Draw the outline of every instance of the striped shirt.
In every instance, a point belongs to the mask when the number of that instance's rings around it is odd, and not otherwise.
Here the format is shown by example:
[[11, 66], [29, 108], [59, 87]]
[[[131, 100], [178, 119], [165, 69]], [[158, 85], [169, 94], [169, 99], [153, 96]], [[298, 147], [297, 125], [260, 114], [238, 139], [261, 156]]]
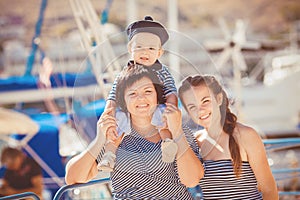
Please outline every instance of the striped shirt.
[[[163, 163], [161, 157], [161, 141], [157, 143], [153, 143], [145, 139], [141, 136], [132, 128], [131, 134], [125, 136], [117, 151], [116, 164], [111, 176], [114, 199], [161, 199], [192, 200], [193, 198], [184, 185], [180, 183], [179, 177], [177, 171], [177, 165], [175, 160], [173, 163]], [[183, 128], [188, 142], [195, 153], [200, 158], [199, 149], [195, 139], [187, 128]], [[97, 161], [99, 162], [103, 153], [101, 153], [98, 157]]]
[[[166, 97], [167, 95], [172, 94], [176, 94], [177, 96], [177, 88], [176, 88], [174, 79], [166, 66], [162, 64], [157, 60], [150, 68], [157, 73], [158, 76], [163, 85], [164, 96]], [[116, 88], [118, 81], [118, 77], [119, 77], [118, 75], [114, 81], [112, 88], [110, 91], [108, 98], [108, 100], [112, 100], [115, 101], [116, 99]], [[129, 61], [127, 66], [134, 63], [133, 62], [133, 61]]]
[[219, 160], [215, 161], [211, 160], [205, 160], [205, 173], [204, 177], [200, 181], [200, 185], [202, 189], [204, 198], [206, 200], [215, 199], [222, 200], [220, 199], [235, 200], [258, 200], [262, 199], [262, 195], [257, 188], [257, 181], [249, 163], [244, 161], [242, 163], [242, 171], [239, 178], [236, 177], [233, 171], [232, 160]]

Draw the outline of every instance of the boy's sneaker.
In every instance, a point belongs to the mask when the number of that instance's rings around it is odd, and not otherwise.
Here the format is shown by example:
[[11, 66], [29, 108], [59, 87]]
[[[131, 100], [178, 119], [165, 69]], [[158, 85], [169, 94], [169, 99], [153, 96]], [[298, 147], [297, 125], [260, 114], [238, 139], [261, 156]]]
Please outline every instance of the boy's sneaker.
[[164, 140], [161, 145], [162, 157], [162, 161], [168, 163], [170, 163], [174, 161], [177, 153], [178, 147], [176, 143], [171, 139], [168, 138]]
[[99, 164], [97, 166], [98, 170], [106, 172], [112, 172], [114, 168], [116, 156], [113, 152], [109, 151], [104, 153], [103, 158]]

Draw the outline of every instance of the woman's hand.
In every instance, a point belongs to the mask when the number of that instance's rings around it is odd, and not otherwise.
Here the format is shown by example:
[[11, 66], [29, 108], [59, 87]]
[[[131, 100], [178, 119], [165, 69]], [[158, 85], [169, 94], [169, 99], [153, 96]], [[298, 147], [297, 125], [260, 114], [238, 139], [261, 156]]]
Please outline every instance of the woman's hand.
[[174, 105], [169, 103], [166, 103], [166, 107], [163, 114], [166, 119], [168, 129], [171, 131], [173, 138], [177, 138], [183, 132], [182, 129], [182, 114], [180, 110]]
[[103, 112], [97, 123], [98, 134], [104, 134], [104, 137], [109, 140], [115, 140], [117, 139], [117, 135], [113, 132], [108, 130], [114, 129], [116, 130], [117, 125], [115, 117], [111, 115], [113, 108], [109, 108]]

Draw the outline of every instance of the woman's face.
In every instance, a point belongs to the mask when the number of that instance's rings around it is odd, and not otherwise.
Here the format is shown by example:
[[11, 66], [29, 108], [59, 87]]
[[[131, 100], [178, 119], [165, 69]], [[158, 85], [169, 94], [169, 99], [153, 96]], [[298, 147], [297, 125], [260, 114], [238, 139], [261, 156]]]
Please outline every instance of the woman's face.
[[220, 125], [220, 113], [219, 106], [222, 100], [220, 98], [221, 95], [218, 95], [216, 100], [213, 94], [209, 89], [208, 87], [204, 85], [200, 85], [200, 86], [193, 87], [190, 89], [184, 92], [182, 96], [183, 102], [187, 109], [187, 111], [190, 116], [195, 123], [202, 126], [208, 130], [212, 124], [219, 123]]
[[157, 105], [157, 94], [154, 86], [152, 81], [148, 78], [147, 77], [143, 77], [125, 90], [124, 95], [124, 97], [128, 112], [131, 114], [131, 117], [151, 117], [153, 112], [155, 109]]

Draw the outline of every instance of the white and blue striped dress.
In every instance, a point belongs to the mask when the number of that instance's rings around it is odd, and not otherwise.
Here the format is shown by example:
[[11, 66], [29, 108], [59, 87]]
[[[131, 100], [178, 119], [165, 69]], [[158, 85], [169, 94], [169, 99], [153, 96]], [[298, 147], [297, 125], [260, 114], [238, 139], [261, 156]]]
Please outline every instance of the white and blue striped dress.
[[261, 200], [262, 196], [257, 187], [257, 181], [249, 163], [250, 162], [242, 162], [242, 171], [239, 178], [237, 178], [233, 171], [232, 160], [219, 160], [215, 161], [211, 160], [204, 160], [205, 168], [205, 173], [204, 178], [200, 179], [200, 184], [203, 194], [204, 199], [207, 200], [215, 199], [222, 200], [226, 199], [227, 200]]
[[[125, 136], [117, 151], [116, 164], [111, 176], [114, 199], [161, 199], [192, 200], [193, 198], [184, 185], [180, 183], [179, 177], [177, 173], [177, 168], [176, 161], [172, 163], [163, 163], [161, 157], [161, 141], [156, 144], [142, 138], [133, 128], [131, 134]], [[200, 158], [198, 146], [195, 139], [188, 129], [184, 129], [186, 137], [191, 147], [199, 158]], [[98, 162], [100, 159], [98, 156]]]

